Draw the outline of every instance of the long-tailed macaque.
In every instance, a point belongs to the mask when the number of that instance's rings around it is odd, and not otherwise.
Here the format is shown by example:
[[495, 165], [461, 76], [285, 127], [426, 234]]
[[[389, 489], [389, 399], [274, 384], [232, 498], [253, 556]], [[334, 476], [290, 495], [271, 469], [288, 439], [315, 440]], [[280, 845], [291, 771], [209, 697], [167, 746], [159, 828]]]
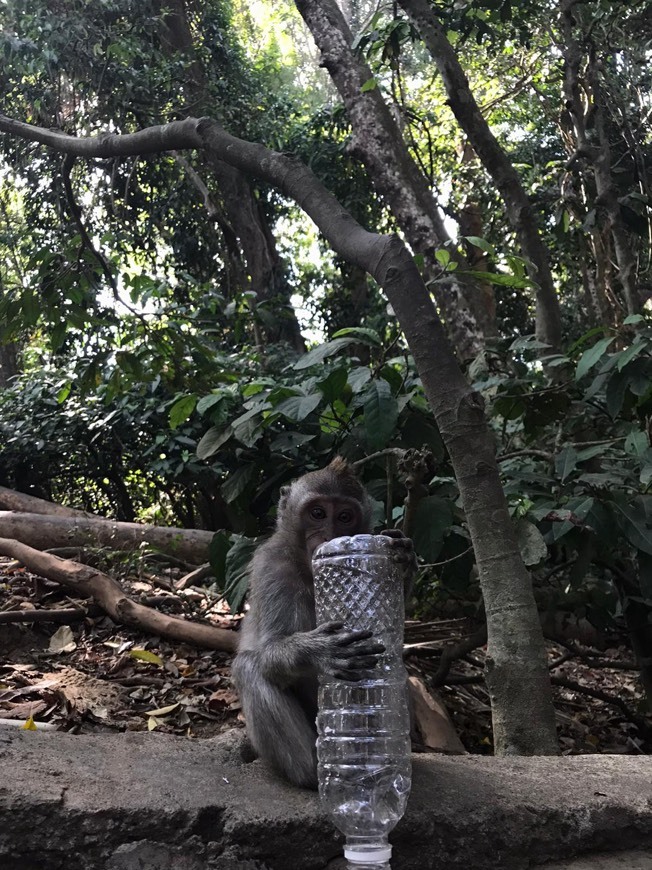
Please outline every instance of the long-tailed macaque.
[[[233, 664], [233, 674], [243, 708], [248, 735], [257, 753], [288, 781], [300, 786], [317, 788], [316, 751], [317, 675], [324, 672], [352, 682], [367, 677], [385, 648], [367, 631], [349, 631], [340, 623], [329, 622], [316, 627], [311, 557], [319, 545], [336, 537], [371, 532], [371, 504], [368, 496], [346, 461], [338, 456], [325, 469], [304, 475], [282, 491], [278, 507], [276, 532], [257, 550], [252, 564], [249, 601], [251, 607], [243, 622], [238, 653]], [[411, 542], [399, 532], [388, 531], [409, 566], [413, 561]]]

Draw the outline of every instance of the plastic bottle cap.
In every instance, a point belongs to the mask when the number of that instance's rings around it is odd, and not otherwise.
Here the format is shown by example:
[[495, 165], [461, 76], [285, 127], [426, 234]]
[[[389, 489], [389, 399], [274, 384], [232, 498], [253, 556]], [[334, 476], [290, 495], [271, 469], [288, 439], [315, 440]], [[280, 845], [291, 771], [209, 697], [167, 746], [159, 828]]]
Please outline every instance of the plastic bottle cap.
[[345, 847], [344, 852], [345, 857], [351, 864], [378, 863], [388, 862], [391, 857], [392, 849], [391, 845], [385, 845], [375, 848], [371, 847], [364, 850], [365, 851]]

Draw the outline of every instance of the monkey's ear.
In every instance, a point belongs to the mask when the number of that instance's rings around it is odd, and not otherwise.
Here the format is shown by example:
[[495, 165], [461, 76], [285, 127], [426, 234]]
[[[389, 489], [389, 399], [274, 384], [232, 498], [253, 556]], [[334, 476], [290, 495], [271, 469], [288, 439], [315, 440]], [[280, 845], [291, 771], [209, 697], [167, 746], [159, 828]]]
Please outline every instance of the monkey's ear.
[[280, 495], [277, 507], [277, 520], [281, 520], [280, 519], [286, 508], [291, 487], [290, 485], [280, 487]]

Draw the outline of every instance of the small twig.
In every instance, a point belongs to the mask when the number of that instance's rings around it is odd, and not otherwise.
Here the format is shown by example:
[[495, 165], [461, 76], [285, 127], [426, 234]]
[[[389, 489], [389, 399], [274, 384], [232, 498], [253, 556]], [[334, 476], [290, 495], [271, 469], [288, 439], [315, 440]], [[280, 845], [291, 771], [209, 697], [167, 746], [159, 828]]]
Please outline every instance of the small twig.
[[521, 449], [523, 450], [514, 451], [497, 457], [497, 462], [502, 462], [506, 460], [523, 456], [531, 456], [543, 459], [549, 462], [552, 462], [554, 458], [552, 454], [546, 451], [535, 449]]
[[357, 470], [367, 463], [389, 456], [393, 456], [399, 461], [407, 451], [402, 448], [387, 448], [371, 454], [363, 458], [352, 463], [352, 467]]
[[643, 718], [636, 715], [623, 700], [614, 695], [595, 689], [565, 678], [552, 675], [550, 678], [553, 685], [583, 694], [600, 700], [619, 710], [627, 720], [635, 724], [642, 734], [646, 734], [651, 730], [650, 727]]
[[[0, 718], [0, 727], [11, 727], [24, 728], [25, 720], [21, 719], [12, 719]], [[37, 730], [58, 730], [59, 726], [51, 723], [33, 722], [33, 724]], [[28, 731], [33, 729], [24, 729]]]
[[213, 570], [210, 563], [205, 563], [182, 577], [175, 583], [174, 587], [176, 591], [185, 590], [189, 585], [194, 585], [196, 581], [202, 580], [212, 576]]
[[467, 637], [462, 639], [456, 644], [448, 646], [443, 649], [438, 668], [433, 677], [433, 685], [438, 686], [447, 681], [449, 670], [454, 661], [468, 655], [472, 651], [487, 643], [487, 628], [485, 623], [475, 631]]
[[70, 624], [81, 621], [88, 615], [87, 609], [79, 608], [69, 608], [65, 609], [33, 609], [8, 611], [0, 612], [0, 624], [15, 623], [39, 623], [43, 622], [59, 624]]
[[451, 563], [473, 551], [473, 546], [471, 545], [460, 553], [448, 559], [439, 562], [431, 563], [426, 563], [419, 566], [421, 568], [432, 568], [442, 566]]
[[471, 684], [479, 684], [484, 682], [484, 675], [459, 675], [457, 676], [448, 676], [442, 683], [448, 686]]
[[600, 651], [593, 649], [586, 651], [569, 641], [567, 641], [552, 634], [546, 633], [546, 638], [553, 643], [566, 649], [574, 656], [591, 667], [598, 668], [608, 668], [618, 670], [626, 670], [639, 671], [640, 667], [637, 663], [631, 660], [626, 660], [622, 661], [618, 660], [608, 659]]
[[567, 651], [560, 656], [556, 659], [549, 663], [548, 667], [551, 671], [560, 666], [564, 663], [575, 658], [574, 654], [569, 651]]

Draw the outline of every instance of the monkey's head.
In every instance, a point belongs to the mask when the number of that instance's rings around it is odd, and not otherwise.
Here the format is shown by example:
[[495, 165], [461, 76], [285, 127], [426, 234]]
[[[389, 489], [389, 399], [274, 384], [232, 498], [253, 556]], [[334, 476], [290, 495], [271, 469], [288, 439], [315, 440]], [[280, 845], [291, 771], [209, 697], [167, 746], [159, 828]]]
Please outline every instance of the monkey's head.
[[277, 530], [285, 530], [306, 548], [307, 555], [310, 560], [316, 548], [323, 543], [337, 537], [369, 532], [371, 527], [371, 502], [364, 488], [345, 459], [338, 456], [326, 468], [306, 474], [281, 490], [281, 496], [278, 506]]

